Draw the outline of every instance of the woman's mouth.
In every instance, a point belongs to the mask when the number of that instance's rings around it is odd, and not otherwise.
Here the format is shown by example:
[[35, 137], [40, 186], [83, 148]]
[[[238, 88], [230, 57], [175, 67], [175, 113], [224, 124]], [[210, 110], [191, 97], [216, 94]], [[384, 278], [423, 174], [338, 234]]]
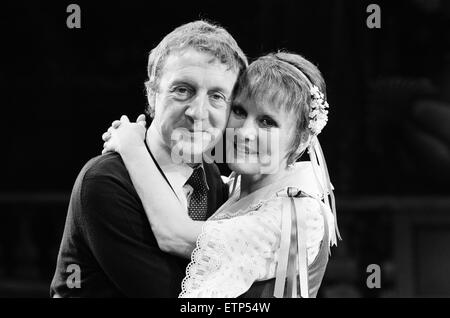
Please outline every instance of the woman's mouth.
[[234, 148], [237, 152], [242, 153], [248, 155], [255, 155], [255, 156], [259, 155], [258, 151], [251, 149], [247, 146], [246, 145], [238, 144], [235, 141], [234, 143]]

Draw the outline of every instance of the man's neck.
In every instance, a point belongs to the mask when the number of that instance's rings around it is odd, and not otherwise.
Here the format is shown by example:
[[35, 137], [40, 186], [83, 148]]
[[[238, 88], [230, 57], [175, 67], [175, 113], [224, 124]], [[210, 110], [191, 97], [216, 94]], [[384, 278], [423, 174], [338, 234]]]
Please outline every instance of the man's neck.
[[170, 148], [166, 143], [161, 133], [157, 123], [156, 123], [154, 119], [150, 125], [146, 133], [146, 140], [147, 144], [152, 152], [153, 153], [155, 152], [156, 148], [163, 151], [168, 155], [170, 156]]
[[[172, 160], [171, 153], [172, 150], [163, 137], [158, 125], [154, 120], [148, 129], [146, 133], [146, 142], [150, 150], [155, 157], [159, 164], [167, 164], [170, 159], [171, 163], [175, 164], [175, 160]], [[201, 159], [197, 159], [192, 162], [177, 162], [177, 165], [183, 166], [187, 166], [193, 169], [197, 167], [202, 164]], [[158, 162], [163, 161], [165, 162]]]

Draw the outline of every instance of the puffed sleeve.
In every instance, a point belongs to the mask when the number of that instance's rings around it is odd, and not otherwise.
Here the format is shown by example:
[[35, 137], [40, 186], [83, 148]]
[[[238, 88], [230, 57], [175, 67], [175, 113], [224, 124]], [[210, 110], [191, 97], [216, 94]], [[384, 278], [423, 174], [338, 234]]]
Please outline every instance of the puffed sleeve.
[[[281, 214], [283, 206], [283, 199], [277, 198], [263, 203], [259, 209], [237, 217], [221, 220], [211, 220], [204, 223], [202, 234], [198, 237], [197, 246], [193, 252], [191, 262], [186, 269], [186, 276], [183, 281], [180, 297], [193, 298], [229, 298], [236, 297], [246, 292], [255, 281], [264, 280], [275, 277], [276, 266], [281, 234]], [[301, 203], [307, 216], [307, 238], [308, 257], [311, 261], [318, 252], [323, 235], [323, 219], [320, 213], [318, 203], [314, 199], [304, 198]]]

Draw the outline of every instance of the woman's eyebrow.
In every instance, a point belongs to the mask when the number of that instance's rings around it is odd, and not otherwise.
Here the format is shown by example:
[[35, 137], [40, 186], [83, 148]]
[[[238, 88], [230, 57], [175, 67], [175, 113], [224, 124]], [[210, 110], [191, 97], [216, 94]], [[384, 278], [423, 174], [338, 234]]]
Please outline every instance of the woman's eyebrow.
[[267, 116], [273, 119], [274, 119], [278, 118], [279, 112], [273, 110], [272, 107], [265, 105], [259, 105], [258, 110], [261, 116]]
[[233, 100], [231, 104], [233, 108], [234, 107], [239, 107], [243, 109], [245, 109], [243, 105], [240, 101], [236, 100]]
[[277, 117], [276, 117], [272, 115], [267, 113], [263, 113], [258, 116], [268, 118], [276, 122], [278, 122]]

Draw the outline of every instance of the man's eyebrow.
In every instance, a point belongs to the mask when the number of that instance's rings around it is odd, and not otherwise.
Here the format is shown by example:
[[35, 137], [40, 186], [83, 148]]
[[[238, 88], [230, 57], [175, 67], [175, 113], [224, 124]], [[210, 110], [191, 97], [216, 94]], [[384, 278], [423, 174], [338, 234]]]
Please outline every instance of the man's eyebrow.
[[227, 89], [223, 87], [219, 86], [215, 86], [210, 89], [212, 91], [218, 91], [224, 93], [229, 97], [231, 94], [231, 92]]
[[195, 83], [194, 83], [188, 79], [174, 79], [170, 84], [171, 86], [176, 85], [184, 84], [185, 85], [195, 86]]

